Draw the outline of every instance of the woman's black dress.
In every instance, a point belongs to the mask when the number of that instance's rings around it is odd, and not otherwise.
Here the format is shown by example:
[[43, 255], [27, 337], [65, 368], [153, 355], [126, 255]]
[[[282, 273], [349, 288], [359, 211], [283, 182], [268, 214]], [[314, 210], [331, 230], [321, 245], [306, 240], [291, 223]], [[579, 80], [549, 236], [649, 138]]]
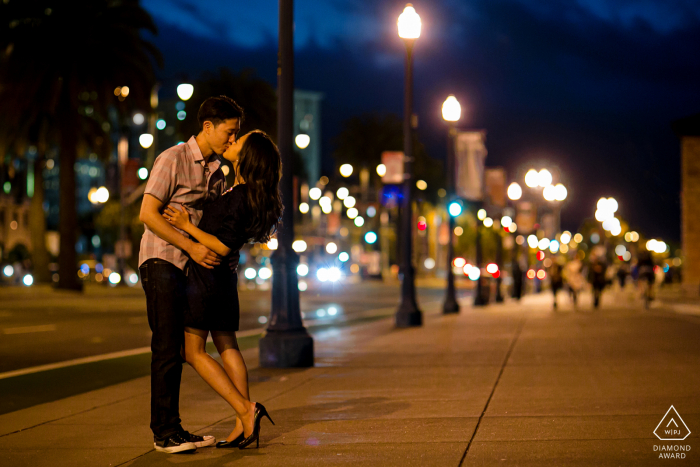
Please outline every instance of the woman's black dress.
[[226, 331], [237, 331], [239, 327], [239, 305], [237, 289], [237, 271], [239, 250], [249, 239], [246, 231], [250, 221], [250, 211], [247, 201], [247, 188], [244, 183], [231, 189], [205, 206], [201, 220], [198, 226], [201, 230], [215, 236], [231, 250], [227, 256], [221, 259], [221, 263], [213, 269], [207, 269], [191, 260], [188, 263], [187, 297], [188, 305], [185, 315], [185, 326], [203, 330]]

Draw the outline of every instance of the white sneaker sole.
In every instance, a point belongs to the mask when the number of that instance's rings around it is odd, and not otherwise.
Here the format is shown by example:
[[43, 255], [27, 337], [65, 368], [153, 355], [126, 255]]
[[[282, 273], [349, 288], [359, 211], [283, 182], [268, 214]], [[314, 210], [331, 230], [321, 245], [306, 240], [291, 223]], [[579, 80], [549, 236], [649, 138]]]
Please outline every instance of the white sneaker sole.
[[209, 436], [204, 436], [204, 440], [200, 442], [195, 442], [196, 447], [199, 448], [205, 447], [212, 446], [216, 444], [216, 437], [212, 436], [207, 435]]
[[168, 453], [187, 453], [196, 451], [197, 447], [195, 443], [187, 442], [189, 443], [184, 443], [177, 446], [165, 447], [158, 446], [155, 442], [154, 444], [155, 450], [159, 452]]

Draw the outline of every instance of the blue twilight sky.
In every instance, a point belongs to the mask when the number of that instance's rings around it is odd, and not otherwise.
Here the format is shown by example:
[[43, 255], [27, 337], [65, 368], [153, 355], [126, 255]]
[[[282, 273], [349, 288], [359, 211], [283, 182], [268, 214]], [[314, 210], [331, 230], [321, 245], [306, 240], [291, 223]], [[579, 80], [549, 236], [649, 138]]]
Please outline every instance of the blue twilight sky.
[[[576, 229], [581, 218], [592, 216], [599, 196], [617, 196], [621, 215], [646, 234], [679, 240], [679, 145], [669, 126], [673, 120], [700, 112], [700, 62], [697, 58], [700, 41], [700, 0], [417, 0], [413, 3], [423, 21], [423, 31], [416, 47], [415, 101], [420, 120], [419, 133], [433, 157], [442, 158], [446, 151], [440, 106], [447, 94], [455, 94], [464, 106], [464, 128], [487, 128], [488, 165], [505, 165], [512, 180], [531, 164], [559, 166], [570, 196], [563, 215], [564, 227]], [[333, 170], [333, 139], [345, 119], [366, 112], [402, 112], [403, 46], [396, 33], [396, 20], [406, 2], [389, 0], [296, 0], [295, 5], [296, 88], [324, 92], [324, 171]], [[160, 73], [164, 81], [198, 77], [203, 72], [224, 66], [237, 70], [253, 67], [262, 78], [275, 83], [277, 28], [277, 0], [141, 0], [158, 25], [159, 33], [153, 40], [165, 56], [165, 67]]]

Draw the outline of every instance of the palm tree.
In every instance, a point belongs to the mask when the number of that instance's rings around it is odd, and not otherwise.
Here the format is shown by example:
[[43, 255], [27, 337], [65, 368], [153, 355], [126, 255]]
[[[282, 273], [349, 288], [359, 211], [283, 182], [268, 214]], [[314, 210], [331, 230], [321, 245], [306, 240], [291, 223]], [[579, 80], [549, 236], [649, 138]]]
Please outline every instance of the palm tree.
[[[0, 7], [0, 48], [2, 55], [0, 65], [0, 124], [6, 135], [1, 141], [47, 139], [59, 147], [60, 219], [59, 288], [81, 289], [76, 273], [77, 257], [75, 246], [77, 237], [76, 188], [74, 167], [80, 146], [95, 148], [103, 153], [108, 146], [106, 122], [109, 108], [116, 108], [123, 112], [133, 106], [147, 106], [154, 80], [153, 61], [160, 61], [160, 55], [156, 48], [142, 38], [140, 32], [144, 29], [156, 34], [156, 28], [149, 14], [140, 7], [138, 0], [73, 0], [69, 2], [54, 0], [5, 1]], [[120, 86], [128, 86], [130, 91], [126, 103], [123, 95], [116, 96], [114, 90]]]

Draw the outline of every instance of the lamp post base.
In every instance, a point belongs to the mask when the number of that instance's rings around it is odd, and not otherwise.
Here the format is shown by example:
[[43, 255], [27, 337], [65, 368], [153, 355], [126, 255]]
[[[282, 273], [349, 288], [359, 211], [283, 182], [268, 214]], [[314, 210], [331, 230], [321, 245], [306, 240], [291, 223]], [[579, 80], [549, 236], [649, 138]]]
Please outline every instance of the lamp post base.
[[460, 312], [460, 307], [458, 303], [454, 297], [448, 297], [445, 301], [443, 305], [443, 314], [455, 314]]
[[259, 340], [259, 350], [260, 366], [270, 368], [291, 368], [310, 367], [314, 366], [313, 338], [308, 333], [305, 329], [298, 331], [269, 331]]
[[403, 301], [399, 307], [398, 311], [395, 315], [396, 327], [401, 328], [413, 327], [418, 326], [422, 326], [422, 312], [418, 309], [416, 304], [409, 301]]
[[488, 304], [489, 300], [489, 296], [490, 294], [487, 288], [489, 285], [484, 283], [483, 278], [480, 277], [477, 281], [473, 306], [484, 306]]

